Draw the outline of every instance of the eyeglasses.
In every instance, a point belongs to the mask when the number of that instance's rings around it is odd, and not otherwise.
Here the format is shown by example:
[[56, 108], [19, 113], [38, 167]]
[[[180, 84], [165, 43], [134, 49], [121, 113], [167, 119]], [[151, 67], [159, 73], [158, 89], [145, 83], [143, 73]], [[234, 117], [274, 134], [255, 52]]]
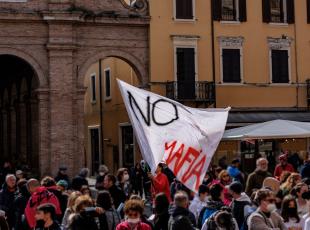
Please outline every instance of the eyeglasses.
[[229, 177], [229, 175], [225, 174], [227, 175], [223, 175], [223, 177]]

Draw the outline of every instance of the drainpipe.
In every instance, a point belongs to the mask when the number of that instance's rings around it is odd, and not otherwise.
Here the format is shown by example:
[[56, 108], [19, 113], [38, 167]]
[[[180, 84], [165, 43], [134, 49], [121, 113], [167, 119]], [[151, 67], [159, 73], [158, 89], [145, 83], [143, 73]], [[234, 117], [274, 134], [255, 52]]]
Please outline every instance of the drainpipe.
[[215, 34], [214, 29], [214, 22], [213, 17], [214, 19], [213, 12], [212, 0], [210, 0], [211, 18], [210, 23], [211, 21], [211, 34], [212, 56], [212, 74], [214, 85], [214, 108], [216, 108], [216, 82], [215, 65], [215, 43], [214, 39]]
[[103, 116], [102, 99], [102, 61], [103, 60], [99, 59], [99, 95], [100, 113], [100, 138], [101, 156], [101, 164], [104, 163], [104, 139], [103, 122]]
[[[295, 64], [296, 80], [296, 106], [298, 111], [299, 105], [299, 79], [298, 64], [298, 60], [297, 43], [297, 33], [296, 29], [297, 31], [296, 25], [297, 27], [297, 23], [295, 22], [294, 25], [294, 39], [293, 43], [294, 41], [295, 57]], [[295, 20], [296, 21], [296, 18]]]

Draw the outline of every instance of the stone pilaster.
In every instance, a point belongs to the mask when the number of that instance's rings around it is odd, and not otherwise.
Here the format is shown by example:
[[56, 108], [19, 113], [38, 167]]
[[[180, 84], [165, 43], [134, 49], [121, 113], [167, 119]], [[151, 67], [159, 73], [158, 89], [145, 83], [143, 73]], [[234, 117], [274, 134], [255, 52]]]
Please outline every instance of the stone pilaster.
[[47, 89], [40, 89], [36, 91], [36, 94], [38, 102], [38, 132], [39, 152], [38, 150], [39, 156], [39, 167], [41, 170], [41, 175], [45, 175], [49, 173], [51, 170], [51, 165], [52, 167], [51, 161], [50, 140], [50, 135], [51, 131], [50, 129], [49, 108], [49, 90]]

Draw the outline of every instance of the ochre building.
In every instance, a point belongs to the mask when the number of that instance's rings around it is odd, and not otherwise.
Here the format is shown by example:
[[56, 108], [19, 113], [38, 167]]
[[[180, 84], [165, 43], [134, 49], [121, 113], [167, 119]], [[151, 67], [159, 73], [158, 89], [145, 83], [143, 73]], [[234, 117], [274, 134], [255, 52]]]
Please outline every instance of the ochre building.
[[[149, 89], [155, 92], [194, 107], [232, 107], [228, 120], [227, 129], [275, 119], [285, 119], [310, 122], [309, 109], [309, 86], [306, 81], [310, 78], [310, 1], [305, 0], [192, 0], [149, 0], [150, 19], [149, 40]], [[108, 100], [102, 99], [103, 121], [103, 141], [104, 154], [101, 159], [115, 170], [119, 167], [133, 165], [140, 160], [139, 149], [134, 139], [133, 133], [116, 85], [115, 79], [120, 78], [134, 85], [139, 86], [139, 80], [133, 76], [131, 68], [126, 75], [111, 74], [111, 91], [112, 97]], [[213, 160], [216, 165], [221, 157], [227, 156], [227, 164], [233, 157], [241, 157], [244, 163], [252, 170], [255, 166], [255, 159], [260, 153], [274, 160], [281, 150], [288, 150], [299, 153], [301, 157], [305, 157], [310, 144], [307, 139], [287, 139], [274, 141], [270, 140], [251, 141], [247, 142], [222, 141]], [[101, 123], [92, 122], [87, 118], [86, 123], [89, 128], [86, 132], [89, 137], [87, 141], [88, 156], [92, 157], [91, 132], [95, 133], [100, 131], [92, 131], [92, 127]], [[104, 81], [106, 75], [102, 71], [102, 92], [107, 91]], [[91, 84], [91, 76], [93, 71], [89, 71], [85, 85]], [[98, 108], [98, 101], [93, 106], [87, 105], [88, 111], [91, 107]], [[112, 113], [123, 114], [111, 117]]]

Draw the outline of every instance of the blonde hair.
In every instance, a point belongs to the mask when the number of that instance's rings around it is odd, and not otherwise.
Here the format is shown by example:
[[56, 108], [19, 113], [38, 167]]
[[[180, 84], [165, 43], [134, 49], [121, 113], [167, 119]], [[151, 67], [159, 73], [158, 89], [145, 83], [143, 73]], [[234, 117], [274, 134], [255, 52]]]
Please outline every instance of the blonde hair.
[[93, 206], [93, 202], [90, 196], [86, 195], [80, 195], [82, 196], [78, 196], [78, 197], [75, 201], [74, 210], [76, 213], [80, 213], [85, 207], [91, 207]]
[[68, 200], [67, 204], [67, 208], [71, 210], [72, 211], [74, 211], [74, 207], [76, 199], [83, 194], [80, 193], [82, 192], [76, 191], [74, 192], [72, 192], [69, 197]]
[[290, 190], [299, 182], [297, 181], [301, 179], [301, 175], [297, 173], [291, 173], [291, 174], [287, 179], [281, 186], [280, 188], [283, 190], [284, 189], [288, 191], [289, 193], [290, 191]]
[[224, 175], [225, 174], [229, 175], [227, 171], [228, 170], [222, 170], [218, 175], [218, 179], [222, 180]]

